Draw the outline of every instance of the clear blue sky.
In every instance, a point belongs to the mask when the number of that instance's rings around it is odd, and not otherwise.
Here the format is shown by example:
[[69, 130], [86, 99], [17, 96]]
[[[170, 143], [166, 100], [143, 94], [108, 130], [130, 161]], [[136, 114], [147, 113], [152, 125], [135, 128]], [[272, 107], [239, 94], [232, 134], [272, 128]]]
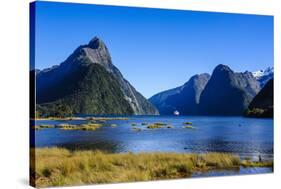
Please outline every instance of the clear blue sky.
[[100, 37], [106, 44], [110, 51], [113, 62], [119, 69], [127, 80], [140, 92], [147, 98], [158, 92], [179, 86], [186, 82], [194, 74], [206, 72], [210, 74], [217, 64], [226, 64], [236, 71], [256, 71], [273, 65], [273, 16], [267, 16], [232, 14], [154, 9], [118, 7], [62, 3], [37, 2], [36, 23], [36, 56], [35, 60], [36, 68], [41, 69], [61, 63], [80, 45], [85, 44], [95, 36]]

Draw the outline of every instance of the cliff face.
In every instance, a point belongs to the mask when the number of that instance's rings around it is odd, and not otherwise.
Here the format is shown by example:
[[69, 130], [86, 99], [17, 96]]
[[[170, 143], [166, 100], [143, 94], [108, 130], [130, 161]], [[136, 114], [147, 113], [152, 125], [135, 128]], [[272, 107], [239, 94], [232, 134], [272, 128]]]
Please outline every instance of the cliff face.
[[161, 115], [162, 114], [172, 114], [176, 110], [180, 112], [180, 114], [186, 115], [190, 115], [190, 114], [194, 115], [199, 113], [198, 107], [200, 99], [200, 96], [211, 75], [207, 74], [200, 74], [194, 76], [190, 78], [190, 80], [180, 87], [159, 93], [155, 95], [149, 99], [158, 109]]
[[259, 92], [260, 88], [259, 84], [250, 72], [236, 73], [227, 66], [223, 65], [218, 65], [214, 70], [210, 79], [202, 93], [200, 99], [200, 113], [204, 115], [242, 115], [254, 97]]
[[159, 110], [161, 114], [166, 114], [171, 115], [175, 110], [179, 111], [181, 115], [242, 115], [249, 105], [252, 100], [260, 90], [260, 85], [259, 83], [250, 72], [239, 73], [235, 72], [225, 65], [217, 65], [211, 76], [208, 74], [201, 74], [191, 77], [189, 81], [182, 86], [159, 93], [153, 96], [149, 99]]
[[273, 117], [274, 99], [273, 95], [274, 89], [274, 84], [273, 79], [270, 79], [262, 89], [255, 97], [250, 104], [247, 111], [246, 111], [245, 115], [251, 117]]

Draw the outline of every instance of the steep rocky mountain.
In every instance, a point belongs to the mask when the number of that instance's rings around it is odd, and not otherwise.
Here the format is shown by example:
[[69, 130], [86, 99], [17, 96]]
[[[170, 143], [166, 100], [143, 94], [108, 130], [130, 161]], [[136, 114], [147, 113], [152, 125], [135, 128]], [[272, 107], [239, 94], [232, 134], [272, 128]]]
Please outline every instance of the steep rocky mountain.
[[263, 88], [268, 81], [273, 78], [274, 74], [274, 69], [273, 67], [269, 67], [264, 70], [260, 70], [255, 72], [252, 72], [253, 75], [260, 84], [261, 88]]
[[190, 78], [190, 80], [180, 87], [179, 87], [162, 92], [155, 95], [150, 98], [150, 102], [156, 106], [161, 114], [166, 114], [171, 115], [176, 110], [180, 112], [180, 114], [185, 115], [191, 115], [198, 114], [198, 105], [200, 101], [200, 95], [208, 81], [210, 77], [210, 75], [205, 73], [205, 74], [196, 75]]
[[86, 45], [79, 46], [66, 60], [59, 65], [38, 72], [36, 76], [36, 84], [37, 102], [42, 110], [56, 108], [57, 106], [66, 105], [74, 113], [101, 114], [118, 114], [153, 115], [158, 114], [158, 110], [146, 99], [124, 78], [119, 70], [113, 65], [109, 51], [103, 41], [96, 37], [95, 37]]
[[270, 79], [257, 95], [255, 97], [250, 104], [247, 111], [246, 112], [246, 116], [253, 117], [273, 117], [274, 98], [273, 96], [274, 88], [274, 84], [273, 79]]
[[200, 98], [200, 114], [207, 115], [242, 115], [252, 100], [260, 90], [260, 86], [259, 84], [250, 72], [236, 73], [227, 66], [221, 64], [216, 67], [213, 72], [211, 77], [203, 91]]
[[149, 100], [158, 110], [161, 115], [168, 115], [172, 113], [172, 112], [176, 110], [175, 107], [172, 106], [166, 103], [166, 101], [168, 97], [175, 94], [180, 93], [181, 89], [181, 87], [177, 87], [177, 88], [170, 89], [156, 94], [149, 98]]

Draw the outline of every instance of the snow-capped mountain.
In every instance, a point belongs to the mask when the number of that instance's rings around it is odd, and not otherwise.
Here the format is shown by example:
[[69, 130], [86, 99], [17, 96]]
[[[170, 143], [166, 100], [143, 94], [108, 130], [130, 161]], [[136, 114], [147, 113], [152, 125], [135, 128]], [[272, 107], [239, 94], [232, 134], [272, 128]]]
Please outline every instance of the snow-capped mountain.
[[263, 88], [266, 83], [271, 79], [273, 78], [274, 73], [274, 69], [273, 67], [270, 67], [266, 68], [266, 69], [253, 72], [252, 73], [253, 75], [260, 84], [261, 88]]
[[258, 79], [266, 75], [269, 75], [273, 73], [274, 72], [274, 68], [273, 67], [269, 67], [264, 70], [261, 70], [253, 72], [252, 73], [255, 78]]

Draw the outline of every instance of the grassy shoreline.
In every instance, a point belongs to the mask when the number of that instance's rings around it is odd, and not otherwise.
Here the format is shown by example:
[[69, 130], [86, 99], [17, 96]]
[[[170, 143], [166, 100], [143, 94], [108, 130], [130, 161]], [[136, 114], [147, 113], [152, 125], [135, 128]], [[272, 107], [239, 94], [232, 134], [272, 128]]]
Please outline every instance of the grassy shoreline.
[[118, 120], [129, 120], [129, 118], [127, 117], [38, 117], [34, 119], [31, 120], [59, 120], [63, 121], [80, 120], [84, 120], [97, 121], [101, 121]]
[[175, 178], [187, 178], [197, 171], [205, 171], [217, 169], [239, 169], [241, 166], [246, 167], [273, 167], [273, 162], [255, 162], [248, 160], [242, 160], [237, 156], [224, 153], [191, 154], [175, 153], [127, 153], [115, 154], [98, 151], [92, 151], [86, 150], [82, 151], [78, 150], [72, 151], [66, 149], [53, 147], [55, 148], [40, 148], [32, 149], [31, 153], [36, 160], [35, 162], [31, 167], [33, 177], [32, 179], [37, 187], [56, 186], [78, 185], [87, 184], [125, 182], [155, 180]]

